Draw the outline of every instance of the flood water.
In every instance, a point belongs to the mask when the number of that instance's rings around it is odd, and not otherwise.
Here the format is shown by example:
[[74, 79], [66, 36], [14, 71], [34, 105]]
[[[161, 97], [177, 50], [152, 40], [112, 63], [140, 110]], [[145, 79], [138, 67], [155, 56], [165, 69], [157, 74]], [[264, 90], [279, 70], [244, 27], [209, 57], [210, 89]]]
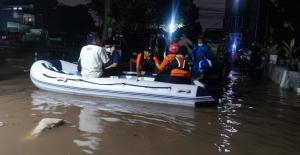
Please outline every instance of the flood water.
[[[73, 155], [90, 154], [129, 155], [161, 155], [169, 154], [176, 155], [197, 155], [201, 154], [206, 155], [226, 154], [239, 155], [269, 154], [276, 155], [294, 155], [299, 154], [300, 138], [300, 96], [293, 92], [282, 90], [269, 80], [257, 82], [234, 75], [226, 84], [222, 85], [223, 103], [215, 107], [197, 109], [140, 102], [78, 96], [54, 93], [37, 89], [31, 82], [27, 71], [28, 67], [20, 60], [8, 60], [1, 68], [0, 75], [0, 155], [15, 155], [20, 154], [25, 155]], [[29, 138], [30, 133], [42, 118], [61, 118], [67, 121], [65, 125], [45, 132], [34, 138]]]

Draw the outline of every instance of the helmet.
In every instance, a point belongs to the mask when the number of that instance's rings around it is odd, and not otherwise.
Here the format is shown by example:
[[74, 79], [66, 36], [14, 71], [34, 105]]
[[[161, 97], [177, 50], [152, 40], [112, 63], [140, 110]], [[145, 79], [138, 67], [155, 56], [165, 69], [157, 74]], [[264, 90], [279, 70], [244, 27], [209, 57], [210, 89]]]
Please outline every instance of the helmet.
[[172, 43], [169, 47], [169, 54], [177, 54], [177, 53], [179, 49], [179, 44], [177, 43]]

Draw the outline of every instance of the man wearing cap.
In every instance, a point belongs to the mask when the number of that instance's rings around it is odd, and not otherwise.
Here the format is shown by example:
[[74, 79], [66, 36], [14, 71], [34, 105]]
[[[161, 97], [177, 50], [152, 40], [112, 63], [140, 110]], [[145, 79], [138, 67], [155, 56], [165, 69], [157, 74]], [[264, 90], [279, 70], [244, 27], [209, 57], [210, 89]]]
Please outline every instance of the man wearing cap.
[[194, 77], [198, 77], [202, 74], [201, 69], [200, 67], [199, 69], [199, 62], [203, 60], [208, 58], [212, 53], [211, 48], [205, 43], [205, 39], [204, 36], [198, 36], [197, 43], [197, 44], [193, 49], [191, 54], [192, 56], [193, 61], [192, 70], [192, 76]]
[[79, 65], [81, 69], [81, 75], [84, 77], [93, 78], [97, 78], [102, 76], [103, 72], [103, 68], [104, 64], [108, 63], [109, 60], [106, 49], [102, 47], [98, 46], [99, 42], [99, 38], [97, 34], [93, 34], [89, 40], [90, 40], [90, 43], [82, 48], [80, 54], [79, 61]]

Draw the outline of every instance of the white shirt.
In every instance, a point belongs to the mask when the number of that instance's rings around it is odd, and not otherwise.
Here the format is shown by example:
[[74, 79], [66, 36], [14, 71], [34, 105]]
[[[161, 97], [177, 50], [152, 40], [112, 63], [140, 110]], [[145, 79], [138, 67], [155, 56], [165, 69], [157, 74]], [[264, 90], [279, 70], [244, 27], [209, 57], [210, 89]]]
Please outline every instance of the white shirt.
[[81, 69], [81, 75], [85, 77], [89, 77], [96, 78], [100, 77], [103, 73], [103, 68], [102, 70], [103, 65], [107, 63], [109, 60], [108, 56], [106, 53], [106, 49], [99, 46], [93, 45], [88, 45], [83, 47], [82, 48], [80, 53]]

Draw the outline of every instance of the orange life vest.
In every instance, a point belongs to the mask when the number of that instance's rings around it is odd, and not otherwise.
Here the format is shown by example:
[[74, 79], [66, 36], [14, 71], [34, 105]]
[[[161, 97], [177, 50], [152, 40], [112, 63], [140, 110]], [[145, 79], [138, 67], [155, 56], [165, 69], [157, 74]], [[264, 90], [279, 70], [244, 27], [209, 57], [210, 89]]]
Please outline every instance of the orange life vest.
[[169, 63], [171, 71], [170, 74], [170, 76], [178, 77], [182, 77], [189, 78], [191, 77], [191, 73], [190, 73], [188, 64], [183, 56], [175, 56], [175, 58]]

